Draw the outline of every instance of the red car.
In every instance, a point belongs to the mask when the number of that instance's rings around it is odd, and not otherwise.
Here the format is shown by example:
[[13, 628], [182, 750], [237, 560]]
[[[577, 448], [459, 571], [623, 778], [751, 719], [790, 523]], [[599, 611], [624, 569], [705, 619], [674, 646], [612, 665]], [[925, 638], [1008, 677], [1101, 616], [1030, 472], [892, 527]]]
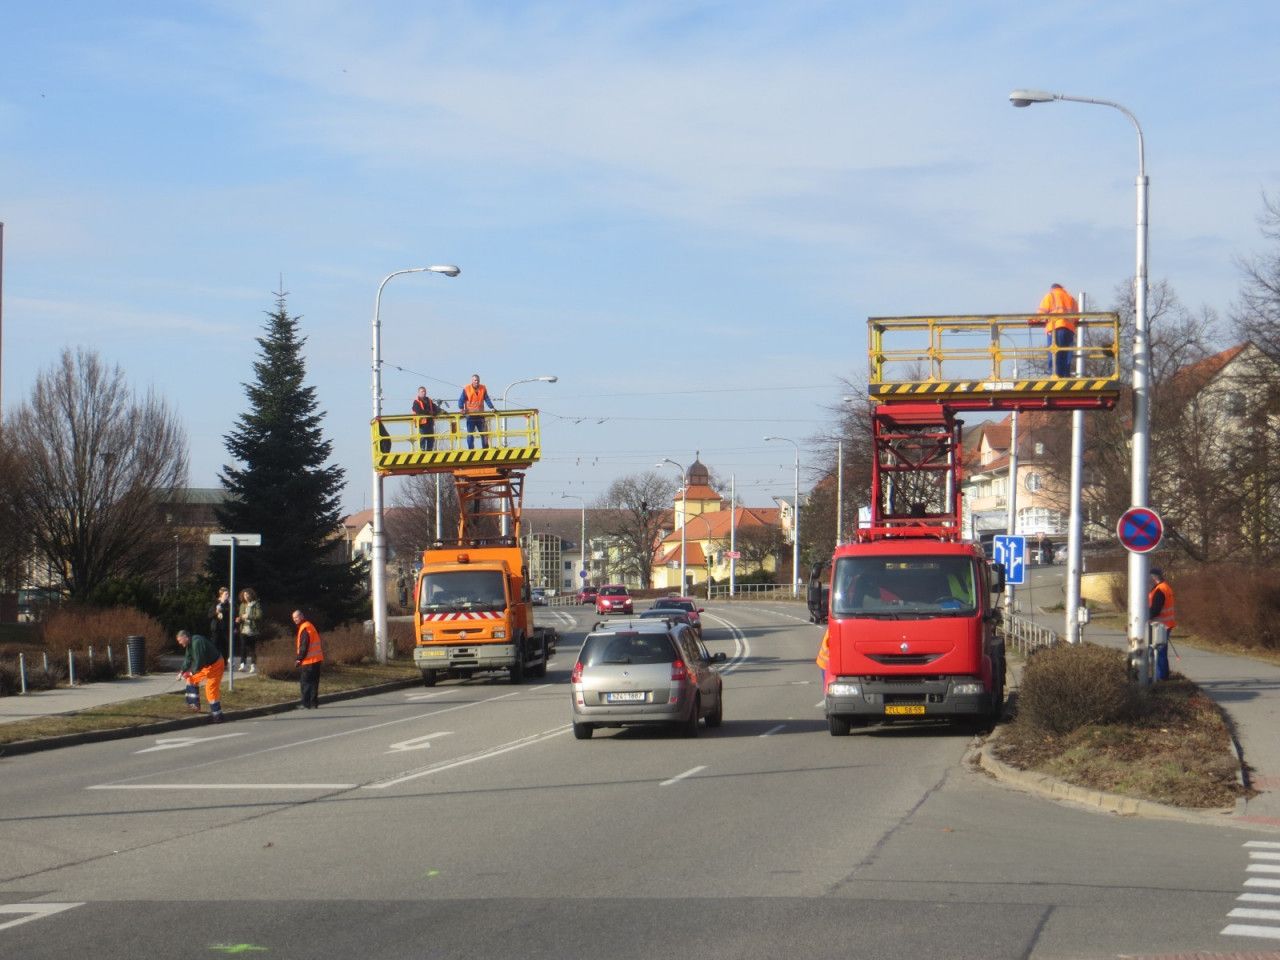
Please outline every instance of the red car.
[[669, 596], [656, 599], [650, 610], [668, 610], [684, 612], [688, 615], [689, 622], [694, 628], [700, 639], [702, 635], [702, 626], [699, 614], [705, 609], [698, 606], [697, 601], [692, 598], [677, 596]]
[[622, 585], [612, 584], [599, 587], [595, 601], [597, 614], [624, 613], [629, 614], [633, 612], [633, 602], [627, 588]]
[[594, 586], [583, 586], [578, 593], [577, 600], [578, 604], [595, 604], [598, 589]]

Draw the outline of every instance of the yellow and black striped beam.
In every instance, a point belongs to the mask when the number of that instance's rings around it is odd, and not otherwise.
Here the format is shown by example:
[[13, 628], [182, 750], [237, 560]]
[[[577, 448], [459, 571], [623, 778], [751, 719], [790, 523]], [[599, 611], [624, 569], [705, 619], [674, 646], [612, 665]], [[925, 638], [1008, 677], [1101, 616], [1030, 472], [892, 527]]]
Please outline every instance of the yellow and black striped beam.
[[410, 474], [434, 472], [450, 472], [454, 467], [481, 464], [500, 464], [513, 467], [528, 466], [540, 459], [540, 447], [498, 447], [436, 451], [418, 451], [398, 453], [379, 453], [375, 455], [375, 468], [380, 474]]
[[1063, 394], [1108, 396], [1118, 393], [1118, 380], [1111, 378], [1063, 378], [1046, 378], [1003, 381], [937, 381], [874, 383], [869, 388], [870, 398], [883, 402], [890, 402], [895, 399], [940, 398], [950, 396], [992, 396], [1009, 397]]

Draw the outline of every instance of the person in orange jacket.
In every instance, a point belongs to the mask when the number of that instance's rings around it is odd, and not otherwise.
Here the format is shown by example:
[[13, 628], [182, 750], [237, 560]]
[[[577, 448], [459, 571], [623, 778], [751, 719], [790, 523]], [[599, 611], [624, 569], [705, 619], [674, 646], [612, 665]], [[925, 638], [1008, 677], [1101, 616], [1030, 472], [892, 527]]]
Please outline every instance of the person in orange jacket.
[[815, 662], [820, 671], [821, 678], [820, 682], [823, 695], [825, 696], [826, 676], [829, 665], [830, 656], [829, 643], [829, 627], [824, 632], [822, 636], [818, 653]]
[[434, 451], [434, 417], [438, 411], [437, 406], [429, 395], [425, 386], [419, 386], [411, 408], [413, 414], [417, 416], [416, 426], [419, 437], [419, 449], [423, 451]]
[[467, 443], [468, 449], [473, 449], [475, 435], [479, 435], [482, 448], [487, 449], [489, 445], [488, 440], [486, 418], [482, 415], [485, 407], [491, 410], [495, 410], [486, 388], [480, 381], [479, 373], [472, 375], [470, 383], [465, 385], [459, 397], [459, 407], [466, 415]]
[[300, 692], [302, 708], [314, 709], [318, 707], [318, 694], [320, 674], [323, 661], [322, 644], [320, 634], [301, 609], [292, 612], [292, 620], [298, 628], [296, 638], [296, 663], [300, 670]]
[[1148, 614], [1149, 621], [1162, 623], [1167, 629], [1166, 642], [1156, 645], [1156, 680], [1168, 679], [1170, 674], [1168, 652], [1173, 630], [1176, 625], [1176, 612], [1172, 588], [1164, 579], [1163, 571], [1159, 568], [1151, 568], [1150, 573], [1151, 588], [1148, 598], [1149, 609]]
[[[1079, 313], [1078, 302], [1060, 284], [1054, 283], [1041, 301], [1037, 313], [1047, 315], [1044, 323], [1049, 353], [1047, 374], [1063, 378], [1072, 376], [1074, 352], [1071, 348], [1075, 345], [1078, 319], [1067, 315]], [[1032, 319], [1031, 324], [1038, 323]]]

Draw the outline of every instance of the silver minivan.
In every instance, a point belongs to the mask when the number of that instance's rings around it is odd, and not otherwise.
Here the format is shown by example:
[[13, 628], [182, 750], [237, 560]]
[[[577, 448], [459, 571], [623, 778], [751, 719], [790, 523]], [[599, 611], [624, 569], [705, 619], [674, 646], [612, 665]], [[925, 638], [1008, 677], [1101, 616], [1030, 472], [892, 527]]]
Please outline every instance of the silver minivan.
[[571, 698], [574, 736], [579, 739], [589, 739], [596, 728], [641, 724], [675, 724], [685, 737], [697, 737], [699, 720], [704, 718], [708, 729], [720, 726], [723, 716], [722, 679], [714, 665], [726, 661], [725, 653], [710, 654], [688, 624], [666, 619], [623, 619], [600, 624], [586, 637], [571, 675]]

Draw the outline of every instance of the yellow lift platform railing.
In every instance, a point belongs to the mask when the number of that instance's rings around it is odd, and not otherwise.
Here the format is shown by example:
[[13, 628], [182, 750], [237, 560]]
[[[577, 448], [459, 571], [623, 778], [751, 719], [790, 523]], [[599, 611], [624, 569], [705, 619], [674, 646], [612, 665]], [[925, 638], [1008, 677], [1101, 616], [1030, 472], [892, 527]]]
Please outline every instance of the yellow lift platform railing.
[[[1078, 408], [1113, 408], [1120, 391], [1119, 320], [1114, 312], [1053, 315], [1077, 320], [1076, 346], [1069, 348], [1049, 347], [1043, 325], [1048, 315], [1035, 314], [916, 317], [874, 317], [869, 319], [869, 397], [880, 403], [940, 401], [955, 409]], [[1073, 372], [1077, 353], [1084, 357], [1083, 375], [1058, 378], [1049, 373], [1057, 352], [1070, 349]]]
[[417, 415], [384, 416], [371, 421], [371, 446], [374, 470], [383, 475], [409, 475], [452, 471], [459, 467], [492, 465], [516, 469], [524, 469], [541, 458], [538, 411], [531, 409], [485, 411], [482, 430], [468, 432], [467, 420], [472, 418], [464, 413], [441, 412], [434, 415], [432, 433], [420, 433]]

